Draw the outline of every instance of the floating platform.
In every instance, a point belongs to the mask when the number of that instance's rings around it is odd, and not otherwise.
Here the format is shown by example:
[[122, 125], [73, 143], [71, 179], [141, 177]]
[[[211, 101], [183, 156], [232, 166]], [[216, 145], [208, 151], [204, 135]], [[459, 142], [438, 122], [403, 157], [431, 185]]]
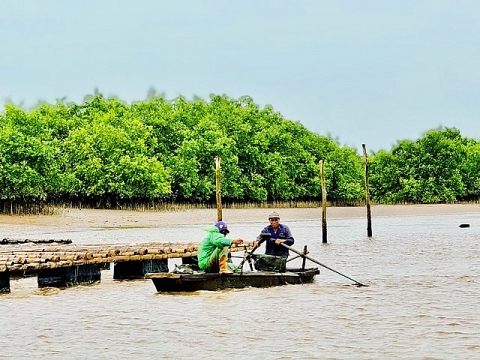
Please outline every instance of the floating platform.
[[[61, 287], [92, 283], [100, 281], [100, 273], [102, 269], [109, 268], [111, 263], [114, 263], [113, 275], [114, 279], [134, 279], [143, 278], [148, 273], [169, 272], [168, 259], [180, 259], [186, 264], [196, 260], [198, 248], [198, 243], [137, 243], [128, 245], [124, 244], [82, 245], [70, 243], [64, 243], [21, 241], [19, 242], [0, 245], [0, 293], [10, 293], [10, 279], [29, 276], [38, 276], [38, 287], [51, 286]], [[232, 246], [231, 251], [235, 252], [253, 248], [253, 242], [238, 246]]]

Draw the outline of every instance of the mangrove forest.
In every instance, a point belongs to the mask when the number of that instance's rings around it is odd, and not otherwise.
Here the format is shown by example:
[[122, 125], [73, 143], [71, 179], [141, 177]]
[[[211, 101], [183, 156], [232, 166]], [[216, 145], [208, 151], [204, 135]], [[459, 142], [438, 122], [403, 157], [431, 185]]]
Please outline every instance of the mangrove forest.
[[[119, 207], [131, 204], [177, 203], [215, 204], [215, 158], [221, 158], [222, 200], [226, 203], [299, 202], [320, 201], [319, 161], [324, 160], [327, 200], [333, 204], [361, 204], [365, 198], [365, 170], [363, 157], [356, 149], [339, 145], [334, 139], [308, 131], [301, 123], [288, 120], [270, 106], [260, 107], [248, 96], [234, 99], [213, 94], [208, 101], [197, 99], [188, 101], [181, 96], [173, 100], [157, 97], [130, 104], [98, 94], [87, 99], [81, 104], [58, 101], [54, 104], [43, 103], [30, 111], [9, 103], [0, 114], [0, 212], [10, 212], [13, 206], [42, 206], [48, 204], [81, 204], [86, 207]], [[388, 151], [369, 152], [368, 158], [370, 200], [375, 203], [436, 203], [477, 201], [480, 197], [480, 142], [461, 135], [457, 128], [431, 129], [416, 141], [401, 140]]]

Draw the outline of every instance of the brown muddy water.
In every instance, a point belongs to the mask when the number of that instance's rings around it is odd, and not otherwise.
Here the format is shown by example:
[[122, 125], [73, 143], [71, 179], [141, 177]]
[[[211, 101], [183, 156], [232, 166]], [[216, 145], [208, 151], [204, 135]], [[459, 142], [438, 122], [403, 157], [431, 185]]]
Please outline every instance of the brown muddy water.
[[[287, 222], [296, 238], [294, 248], [301, 249], [307, 244], [313, 258], [369, 287], [357, 287], [347, 278], [323, 268], [313, 284], [287, 286], [261, 289], [255, 288], [186, 294], [158, 294], [150, 280], [112, 281], [112, 270], [102, 271], [102, 281], [98, 284], [61, 289], [51, 288], [37, 289], [35, 277], [11, 281], [11, 294], [0, 295], [0, 359], [30, 358], [37, 359], [177, 359], [181, 358], [242, 359], [480, 359], [480, 219], [478, 211], [448, 214], [377, 216], [373, 222], [373, 238], [366, 237], [366, 220], [362, 217], [335, 218], [328, 221], [328, 244], [321, 244], [321, 223], [314, 219], [295, 219]], [[139, 227], [68, 228], [49, 226], [0, 226], [1, 237], [69, 238], [78, 243], [121, 243], [163, 241], [185, 242], [203, 237], [202, 225], [188, 224]], [[230, 222], [231, 234], [251, 241], [267, 222], [261, 221]], [[459, 228], [460, 223], [470, 223], [470, 228]]]

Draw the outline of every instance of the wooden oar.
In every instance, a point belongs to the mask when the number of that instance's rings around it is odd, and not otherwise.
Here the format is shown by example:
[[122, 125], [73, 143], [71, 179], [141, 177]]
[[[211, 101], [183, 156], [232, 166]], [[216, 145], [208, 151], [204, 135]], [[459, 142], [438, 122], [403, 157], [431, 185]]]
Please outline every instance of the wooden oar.
[[283, 243], [281, 243], [281, 245], [303, 257], [317, 264], [334, 272], [354, 282], [359, 286], [367, 286], [333, 269], [323, 264], [309, 256]]

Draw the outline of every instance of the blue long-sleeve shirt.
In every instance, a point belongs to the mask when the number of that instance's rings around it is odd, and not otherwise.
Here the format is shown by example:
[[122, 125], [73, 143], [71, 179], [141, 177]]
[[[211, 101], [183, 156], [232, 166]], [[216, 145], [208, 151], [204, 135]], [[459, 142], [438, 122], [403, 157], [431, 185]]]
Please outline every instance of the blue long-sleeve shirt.
[[[276, 245], [275, 242], [276, 239], [280, 239], [285, 240], [285, 244], [289, 246], [294, 245], [294, 239], [290, 230], [287, 225], [279, 224], [277, 231], [276, 233], [271, 225], [266, 226], [262, 231], [262, 233], [270, 233], [270, 239], [266, 239], [266, 247], [265, 254], [269, 255], [284, 256], [288, 257], [290, 251], [285, 247], [281, 245]], [[258, 242], [262, 237], [260, 234], [257, 238]]]

